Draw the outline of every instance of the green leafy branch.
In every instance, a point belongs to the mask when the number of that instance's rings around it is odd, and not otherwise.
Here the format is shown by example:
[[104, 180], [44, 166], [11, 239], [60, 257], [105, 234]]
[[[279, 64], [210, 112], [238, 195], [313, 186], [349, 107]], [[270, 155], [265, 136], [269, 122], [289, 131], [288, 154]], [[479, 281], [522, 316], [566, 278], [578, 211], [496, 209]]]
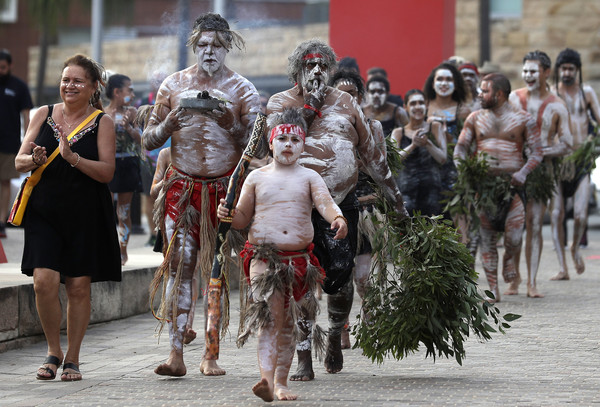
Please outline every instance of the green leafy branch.
[[[381, 210], [388, 215], [382, 221], [374, 220], [378, 225], [374, 248], [374, 264], [367, 291], [363, 300], [363, 312], [357, 316], [359, 322], [352, 330], [357, 340], [353, 348], [360, 347], [365, 355], [380, 365], [388, 355], [399, 360], [417, 351], [422, 343], [426, 349], [426, 356], [432, 356], [435, 362], [436, 356], [454, 357], [460, 365], [465, 357], [464, 343], [471, 331], [482, 340], [489, 340], [494, 332], [504, 333], [511, 326], [507, 323], [521, 317], [513, 314], [501, 315], [499, 309], [485, 300], [479, 292], [476, 282], [478, 275], [472, 268], [473, 259], [468, 250], [459, 240], [459, 235], [449, 222], [437, 217], [425, 217], [418, 215], [412, 218], [400, 218], [385, 201], [380, 201]], [[485, 292], [488, 297], [493, 298], [492, 292]]]

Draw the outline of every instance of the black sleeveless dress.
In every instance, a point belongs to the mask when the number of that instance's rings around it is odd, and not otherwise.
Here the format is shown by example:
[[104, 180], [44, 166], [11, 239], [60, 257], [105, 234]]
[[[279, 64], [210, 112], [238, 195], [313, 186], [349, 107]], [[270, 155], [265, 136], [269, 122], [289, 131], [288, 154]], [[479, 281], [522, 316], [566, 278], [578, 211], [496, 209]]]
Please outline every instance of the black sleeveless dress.
[[[72, 166], [59, 155], [47, 166], [31, 195], [25, 213], [23, 222], [25, 242], [21, 268], [24, 275], [33, 276], [33, 268], [48, 268], [60, 272], [62, 281], [66, 277], [91, 276], [92, 282], [101, 281], [121, 281], [120, 252], [117, 237], [113, 207], [107, 184], [96, 181]], [[92, 126], [82, 131], [72, 139], [77, 139], [71, 146], [72, 151], [77, 152], [82, 158], [98, 160], [97, 138], [101, 112]], [[48, 116], [40, 128], [34, 143], [46, 147], [48, 157], [58, 146], [52, 116], [53, 106], [49, 106]]]
[[[405, 201], [405, 206], [410, 216], [417, 210], [423, 215], [432, 216], [441, 214], [440, 193], [442, 188], [441, 183], [440, 166], [425, 147], [418, 147], [411, 152], [403, 162], [404, 165], [396, 180], [399, 189]], [[400, 148], [405, 149], [412, 143], [412, 139], [406, 136], [403, 130], [400, 142]]]

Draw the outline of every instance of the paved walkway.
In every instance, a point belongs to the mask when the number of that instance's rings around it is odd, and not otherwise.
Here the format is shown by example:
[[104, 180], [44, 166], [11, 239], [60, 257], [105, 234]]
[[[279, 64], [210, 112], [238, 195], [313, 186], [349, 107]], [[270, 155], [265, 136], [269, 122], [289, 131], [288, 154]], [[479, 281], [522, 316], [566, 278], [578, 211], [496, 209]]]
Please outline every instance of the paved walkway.
[[[538, 283], [540, 291], [547, 295], [542, 299], [528, 299], [525, 295], [505, 296], [499, 306], [502, 312], [523, 314], [504, 335], [495, 335], [492, 341], [482, 343], [472, 337], [466, 344], [466, 358], [461, 367], [453, 360], [424, 358], [424, 352], [419, 352], [401, 361], [387, 360], [380, 367], [362, 356], [360, 350], [344, 350], [345, 368], [338, 374], [327, 374], [321, 363], [315, 362], [316, 380], [304, 383], [291, 382], [290, 387], [299, 394], [299, 401], [275, 403], [290, 406], [433, 406], [448, 405], [471, 406], [529, 406], [600, 405], [600, 218], [594, 217], [590, 225], [590, 245], [584, 252], [588, 270], [582, 275], [572, 274], [571, 281], [553, 282], [547, 280], [558, 271], [550, 240], [546, 237]], [[155, 375], [152, 369], [167, 357], [169, 350], [167, 335], [163, 335], [159, 344], [155, 334], [156, 323], [149, 313], [126, 319], [92, 326], [88, 329], [81, 353], [83, 381], [64, 383], [59, 380], [44, 382], [35, 379], [35, 371], [46, 354], [43, 342], [0, 354], [0, 406], [185, 406], [256, 406], [265, 404], [252, 394], [250, 388], [259, 378], [256, 357], [256, 340], [252, 339], [243, 349], [237, 349], [231, 336], [222, 342], [220, 365], [228, 371], [226, 376], [205, 378], [198, 370], [205, 342], [201, 336], [184, 349], [189, 374], [182, 378], [167, 378]], [[237, 324], [237, 291], [232, 296], [232, 326]], [[203, 325], [202, 311], [197, 311], [196, 330]], [[324, 312], [320, 317], [320, 325], [326, 326]], [[356, 301], [352, 315], [359, 313]]]

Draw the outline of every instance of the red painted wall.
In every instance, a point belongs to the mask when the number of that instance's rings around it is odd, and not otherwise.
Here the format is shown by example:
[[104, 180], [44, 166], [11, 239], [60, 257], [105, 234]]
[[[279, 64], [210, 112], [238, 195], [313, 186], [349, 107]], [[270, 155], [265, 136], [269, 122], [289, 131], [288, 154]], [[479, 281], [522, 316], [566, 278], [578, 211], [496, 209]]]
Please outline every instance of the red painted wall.
[[455, 38], [455, 0], [330, 0], [330, 43], [339, 58], [350, 56], [356, 58], [360, 67], [362, 76], [366, 79], [366, 72], [370, 67], [379, 66], [387, 70], [391, 86], [391, 93], [403, 95], [409, 89], [422, 87], [431, 70], [441, 62], [454, 54]]

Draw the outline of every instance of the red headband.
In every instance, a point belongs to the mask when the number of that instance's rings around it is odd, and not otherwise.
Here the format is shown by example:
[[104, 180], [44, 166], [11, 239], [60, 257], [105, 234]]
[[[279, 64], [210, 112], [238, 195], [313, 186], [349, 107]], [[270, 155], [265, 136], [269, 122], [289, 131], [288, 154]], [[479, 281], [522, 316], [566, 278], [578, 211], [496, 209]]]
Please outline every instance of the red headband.
[[308, 53], [310, 54], [306, 54], [303, 58], [303, 60], [306, 60], [315, 58], [319, 58], [323, 59], [324, 58], [322, 54], [318, 53]]
[[270, 134], [269, 143], [271, 143], [275, 137], [284, 134], [295, 134], [305, 140], [305, 133], [303, 129], [299, 126], [291, 124], [282, 124], [276, 126], [272, 129]]
[[466, 63], [459, 66], [459, 71], [461, 71], [464, 69], [469, 69], [473, 70], [479, 77], [479, 72], [477, 66], [473, 64], [469, 63]]

